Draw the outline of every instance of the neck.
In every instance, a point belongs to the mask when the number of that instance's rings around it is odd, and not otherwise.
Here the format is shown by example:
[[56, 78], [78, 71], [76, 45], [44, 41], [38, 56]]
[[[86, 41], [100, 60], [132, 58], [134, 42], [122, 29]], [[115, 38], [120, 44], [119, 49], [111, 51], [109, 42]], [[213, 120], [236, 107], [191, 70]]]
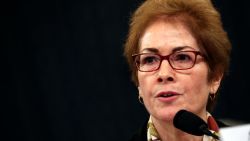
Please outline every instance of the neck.
[[182, 140], [189, 141], [202, 141], [203, 137], [204, 136], [195, 136], [184, 132], [174, 127], [173, 122], [174, 121], [163, 121], [156, 119], [152, 117], [152, 121], [154, 125], [157, 130], [158, 133], [161, 138], [161, 141], [178, 141]]

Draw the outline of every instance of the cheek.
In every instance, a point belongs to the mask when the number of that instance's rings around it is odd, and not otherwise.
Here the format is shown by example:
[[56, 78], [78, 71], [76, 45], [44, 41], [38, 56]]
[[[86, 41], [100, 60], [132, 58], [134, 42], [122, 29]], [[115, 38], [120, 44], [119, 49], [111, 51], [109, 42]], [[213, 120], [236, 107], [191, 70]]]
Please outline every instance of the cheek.
[[149, 91], [153, 85], [153, 79], [151, 75], [150, 77], [148, 71], [147, 74], [143, 72], [138, 72], [138, 81], [141, 93], [141, 94], [145, 95], [147, 91], [148, 93]]
[[[198, 100], [196, 99], [200, 100], [204, 100], [206, 101], [208, 96], [210, 87], [208, 83], [208, 71], [206, 69], [202, 69], [204, 70], [196, 71], [196, 73], [192, 73], [192, 74], [188, 81], [184, 82], [188, 85], [187, 90], [188, 91], [190, 91], [192, 96], [190, 96], [194, 98], [192, 99]], [[184, 83], [183, 85], [185, 85]]]
[[195, 85], [194, 87], [195, 89], [195, 86], [208, 86], [208, 67], [206, 63], [202, 62], [200, 64], [196, 64], [196, 65], [193, 70], [191, 74], [190, 75], [191, 79], [190, 77], [190, 81], [192, 81], [192, 83], [189, 83]]
[[191, 88], [195, 89], [205, 87], [207, 87], [208, 83], [207, 79], [207, 75], [205, 74], [202, 75], [202, 74], [197, 73], [197, 75], [190, 77], [189, 82], [187, 82], [188, 86], [189, 84]]
[[141, 89], [142, 90], [146, 85], [147, 84], [146, 79], [141, 73], [138, 73], [138, 84]]

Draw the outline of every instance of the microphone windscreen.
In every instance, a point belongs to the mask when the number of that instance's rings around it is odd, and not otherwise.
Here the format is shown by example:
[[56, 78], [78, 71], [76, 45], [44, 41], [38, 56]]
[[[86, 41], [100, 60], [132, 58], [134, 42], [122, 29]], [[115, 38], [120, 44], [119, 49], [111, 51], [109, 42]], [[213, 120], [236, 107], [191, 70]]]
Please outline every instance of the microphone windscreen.
[[175, 127], [185, 132], [193, 135], [200, 136], [204, 135], [204, 131], [201, 129], [208, 128], [207, 124], [198, 116], [193, 113], [190, 112], [185, 110], [181, 110], [176, 113], [176, 114], [173, 121]]

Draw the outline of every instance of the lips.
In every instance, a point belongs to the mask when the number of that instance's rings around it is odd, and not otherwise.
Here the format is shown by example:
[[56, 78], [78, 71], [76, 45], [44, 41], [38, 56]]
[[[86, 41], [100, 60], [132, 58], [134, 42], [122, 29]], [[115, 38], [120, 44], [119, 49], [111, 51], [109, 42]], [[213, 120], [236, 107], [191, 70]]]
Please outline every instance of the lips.
[[171, 103], [175, 101], [180, 97], [178, 96], [182, 94], [176, 92], [170, 91], [163, 91], [165, 92], [161, 92], [157, 94], [156, 98], [160, 101], [164, 103]]
[[157, 94], [157, 97], [163, 98], [167, 98], [175, 96], [180, 95], [179, 93], [170, 91], [166, 91], [168, 92], [159, 92], [161, 93]]

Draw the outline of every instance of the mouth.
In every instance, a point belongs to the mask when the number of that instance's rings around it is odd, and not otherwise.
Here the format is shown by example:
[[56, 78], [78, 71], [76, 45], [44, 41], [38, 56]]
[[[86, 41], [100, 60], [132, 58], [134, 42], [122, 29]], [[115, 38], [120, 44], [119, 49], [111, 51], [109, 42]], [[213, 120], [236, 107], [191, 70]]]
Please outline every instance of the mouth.
[[157, 97], [160, 98], [167, 98], [179, 95], [181, 94], [174, 92], [162, 92], [158, 94]]
[[171, 97], [175, 95], [173, 94], [164, 94], [159, 96], [160, 97], [166, 97], [164, 98], [168, 97]]

